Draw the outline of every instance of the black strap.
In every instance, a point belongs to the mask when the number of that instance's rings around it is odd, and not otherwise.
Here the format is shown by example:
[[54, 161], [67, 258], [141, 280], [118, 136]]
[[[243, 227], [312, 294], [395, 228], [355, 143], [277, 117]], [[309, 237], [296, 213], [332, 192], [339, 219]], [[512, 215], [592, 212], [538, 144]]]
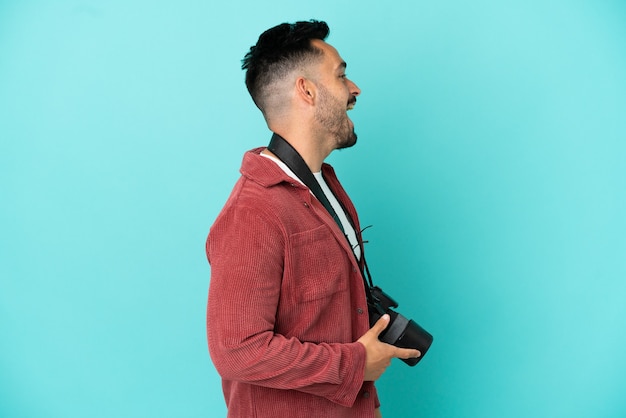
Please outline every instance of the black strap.
[[343, 226], [336, 212], [328, 200], [321, 187], [306, 163], [297, 151], [283, 138], [279, 135], [274, 133], [268, 146], [267, 149], [277, 156], [311, 191], [327, 210], [345, 235]]
[[[267, 149], [275, 155], [305, 184], [323, 205], [331, 215], [345, 235], [344, 228], [335, 211], [306, 163], [297, 151], [283, 138], [274, 132]], [[365, 270], [361, 269], [362, 276], [364, 281], [366, 296], [371, 303], [373, 299], [370, 288], [373, 284], [370, 272], [364, 257], [364, 249], [361, 244], [361, 256]], [[346, 211], [346, 215], [351, 223], [357, 234], [357, 240], [359, 240], [359, 231], [357, 231], [353, 221]]]

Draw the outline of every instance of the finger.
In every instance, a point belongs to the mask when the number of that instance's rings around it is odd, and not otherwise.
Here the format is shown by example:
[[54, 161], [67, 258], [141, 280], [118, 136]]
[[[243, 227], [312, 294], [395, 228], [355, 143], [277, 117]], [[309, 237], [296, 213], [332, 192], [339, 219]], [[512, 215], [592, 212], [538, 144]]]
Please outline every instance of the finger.
[[419, 350], [413, 349], [406, 349], [398, 348], [395, 352], [394, 357], [402, 359], [416, 358], [421, 356], [421, 352]]
[[381, 332], [386, 328], [389, 323], [390, 319], [390, 317], [388, 314], [384, 314], [374, 325], [371, 329], [375, 334], [377, 338]]

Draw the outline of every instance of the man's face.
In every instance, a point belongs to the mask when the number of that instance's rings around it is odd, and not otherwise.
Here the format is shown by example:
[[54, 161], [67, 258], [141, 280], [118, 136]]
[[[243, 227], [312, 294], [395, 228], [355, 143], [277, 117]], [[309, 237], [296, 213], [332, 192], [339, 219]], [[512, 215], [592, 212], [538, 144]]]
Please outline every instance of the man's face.
[[347, 111], [351, 109], [356, 102], [356, 98], [360, 93], [360, 89], [350, 80], [345, 76], [346, 64], [339, 55], [335, 48], [320, 40], [313, 40], [312, 44], [323, 51], [324, 55], [319, 66], [318, 95], [318, 104], [315, 115], [316, 120], [320, 126], [330, 137], [334, 142], [334, 149], [346, 148], [355, 144], [357, 139], [353, 123], [347, 115]]

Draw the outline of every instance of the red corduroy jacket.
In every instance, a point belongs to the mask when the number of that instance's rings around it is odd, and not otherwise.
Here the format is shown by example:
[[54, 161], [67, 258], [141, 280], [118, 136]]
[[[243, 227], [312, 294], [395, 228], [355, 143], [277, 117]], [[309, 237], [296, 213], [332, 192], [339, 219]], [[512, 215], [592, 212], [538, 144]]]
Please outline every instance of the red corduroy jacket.
[[[207, 317], [207, 329], [209, 349], [213, 362], [223, 381], [223, 389], [229, 417], [287, 418], [292, 417], [323, 417], [327, 418], [372, 417], [379, 402], [373, 382], [364, 382], [365, 348], [355, 341], [369, 330], [367, 303], [360, 266], [342, 232], [323, 206], [306, 188], [288, 176], [272, 161], [259, 155], [262, 147], [245, 153], [241, 169], [242, 175], [210, 230], [206, 248], [211, 270]], [[338, 181], [332, 168], [325, 163], [322, 169], [327, 182], [354, 222], [356, 231], [360, 230], [355, 208]]]

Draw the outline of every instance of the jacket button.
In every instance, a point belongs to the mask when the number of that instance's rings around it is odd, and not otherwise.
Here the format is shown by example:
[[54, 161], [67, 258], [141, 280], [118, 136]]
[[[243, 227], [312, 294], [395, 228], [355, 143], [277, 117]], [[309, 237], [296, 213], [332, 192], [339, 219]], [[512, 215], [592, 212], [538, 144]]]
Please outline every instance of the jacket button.
[[308, 203], [304, 202], [304, 206], [307, 208], [309, 208], [309, 207]]
[[365, 398], [369, 398], [370, 396], [370, 395], [369, 391], [365, 391], [363, 394], [364, 399]]
[[357, 311], [359, 315], [363, 314], [363, 310], [362, 308], [358, 308]]

